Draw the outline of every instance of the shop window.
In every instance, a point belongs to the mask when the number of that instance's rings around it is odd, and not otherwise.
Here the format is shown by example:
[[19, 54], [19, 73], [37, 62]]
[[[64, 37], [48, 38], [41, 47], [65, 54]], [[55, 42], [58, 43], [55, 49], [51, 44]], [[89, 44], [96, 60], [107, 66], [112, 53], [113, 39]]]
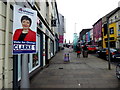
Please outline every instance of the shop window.
[[51, 50], [51, 57], [52, 57], [54, 52], [53, 47], [54, 49], [53, 45], [53, 41], [51, 41], [50, 48], [51, 46], [50, 50], [51, 48], [50, 52]]
[[[115, 48], [116, 45], [114, 41], [112, 41], [111, 43], [110, 41], [110, 46], [111, 48]], [[108, 42], [106, 42], [106, 47], [108, 47]]]
[[114, 34], [114, 28], [113, 27], [108, 30], [110, 30], [110, 34]]
[[[37, 53], [33, 54], [28, 54], [28, 59], [29, 69], [29, 73], [36, 69], [36, 68], [40, 66], [40, 59], [41, 61], [40, 56], [40, 35], [37, 35]], [[22, 55], [18, 55], [18, 82], [21, 78], [21, 69], [22, 59]]]
[[32, 57], [33, 57], [32, 61], [33, 59], [32, 64], [32, 68], [36, 67], [39, 63], [38, 56], [38, 51], [35, 55], [34, 53]]
[[34, 54], [30, 54], [30, 71], [32, 71], [36, 68], [40, 66], [40, 35], [37, 35], [37, 41], [36, 45], [37, 49], [36, 47], [37, 52]]

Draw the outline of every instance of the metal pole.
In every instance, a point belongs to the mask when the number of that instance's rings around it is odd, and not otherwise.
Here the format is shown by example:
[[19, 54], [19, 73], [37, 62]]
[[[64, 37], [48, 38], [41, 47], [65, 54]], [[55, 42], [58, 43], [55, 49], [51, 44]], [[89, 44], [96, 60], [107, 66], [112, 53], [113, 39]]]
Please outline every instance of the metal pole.
[[73, 33], [76, 33], [76, 22], [74, 28], [75, 26], [75, 32]]
[[110, 53], [110, 38], [109, 33], [110, 35], [109, 30], [109, 18], [107, 16], [107, 32], [108, 44], [108, 69], [111, 70], [111, 66]]
[[17, 61], [18, 56], [16, 55], [14, 55], [13, 58], [13, 90], [18, 90], [18, 59]]
[[28, 56], [27, 58], [28, 54], [23, 54], [22, 57], [22, 70], [21, 83], [21, 88], [29, 88], [30, 87], [29, 80], [29, 74], [28, 61]]

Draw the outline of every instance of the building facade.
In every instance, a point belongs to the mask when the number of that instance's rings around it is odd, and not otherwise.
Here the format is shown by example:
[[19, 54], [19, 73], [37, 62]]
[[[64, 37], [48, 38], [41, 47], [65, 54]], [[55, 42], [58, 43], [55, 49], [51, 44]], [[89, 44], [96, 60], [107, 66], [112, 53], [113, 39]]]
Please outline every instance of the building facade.
[[90, 31], [90, 45], [93, 45], [94, 44], [93, 39], [93, 27]]
[[119, 7], [115, 9], [109, 13], [105, 16], [103, 17], [102, 22], [104, 22], [103, 25], [103, 31], [102, 29], [103, 33], [103, 46], [105, 49], [108, 45], [108, 34], [107, 34], [109, 30], [110, 47], [115, 48], [119, 48], [119, 35], [118, 37], [119, 33], [119, 10], [120, 8]]
[[102, 19], [99, 19], [93, 26], [93, 37], [94, 45], [102, 46]]
[[28, 63], [29, 69], [29, 76], [31, 77], [38, 71], [49, 64], [50, 59], [53, 57], [58, 50], [59, 42], [59, 32], [57, 31], [61, 30], [57, 27], [59, 27], [59, 17], [58, 13], [56, 0], [44, 0], [46, 1], [40, 0], [25, 0], [22, 2], [17, 2], [17, 0], [13, 0], [15, 1], [7, 2], [0, 1], [0, 21], [3, 21], [1, 22], [0, 23], [0, 36], [1, 34], [0, 43], [0, 65], [0, 89], [7, 88], [13, 88], [15, 84], [16, 85], [20, 88], [20, 84], [19, 83], [21, 79], [21, 68], [22, 60], [23, 55], [21, 54], [13, 55], [12, 52], [12, 47], [13, 27], [13, 19], [14, 5], [17, 5], [24, 8], [29, 8], [29, 9], [37, 11], [37, 22], [36, 20], [37, 26], [37, 48], [37, 53], [32, 54], [27, 54]]
[[[90, 41], [92, 41], [92, 45], [97, 45], [101, 48], [105, 48], [108, 47], [108, 37], [109, 35], [110, 47], [113, 48], [120, 48], [120, 6], [119, 6], [112, 11], [107, 14], [101, 18], [96, 22], [93, 24], [93, 31], [91, 30], [93, 32], [90, 32], [90, 36]], [[89, 31], [84, 29], [80, 32], [79, 36], [79, 40], [80, 39], [82, 44], [87, 43], [86, 41], [89, 41], [88, 36], [89, 38]], [[117, 4], [120, 5], [120, 2]], [[93, 37], [91, 37], [92, 36], [93, 34]]]
[[82, 30], [79, 34], [79, 38], [82, 45], [85, 44], [91, 44], [91, 38], [90, 34], [91, 36], [90, 32], [92, 29], [93, 28], [90, 28], [86, 29], [82, 29]]
[[60, 19], [59, 30], [58, 28], [59, 32], [58, 30], [59, 36], [59, 49], [61, 50], [63, 48], [64, 40], [64, 33], [66, 32], [65, 27], [65, 17], [61, 14], [59, 12], [59, 21]]

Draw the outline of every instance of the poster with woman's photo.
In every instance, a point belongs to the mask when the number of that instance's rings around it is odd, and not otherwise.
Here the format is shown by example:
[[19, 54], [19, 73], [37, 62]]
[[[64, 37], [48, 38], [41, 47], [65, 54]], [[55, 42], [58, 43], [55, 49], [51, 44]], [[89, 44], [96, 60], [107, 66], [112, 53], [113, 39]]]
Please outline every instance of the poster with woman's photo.
[[37, 23], [37, 11], [27, 8], [22, 7], [17, 5], [14, 5], [14, 10], [13, 25], [13, 54], [17, 54], [32, 53], [36, 53], [36, 39]]

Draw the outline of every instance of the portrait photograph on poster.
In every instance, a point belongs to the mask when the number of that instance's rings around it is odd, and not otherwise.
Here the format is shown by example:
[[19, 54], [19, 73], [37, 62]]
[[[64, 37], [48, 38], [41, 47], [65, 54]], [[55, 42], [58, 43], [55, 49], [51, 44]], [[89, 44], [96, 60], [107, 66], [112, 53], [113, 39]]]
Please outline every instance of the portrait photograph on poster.
[[17, 5], [14, 5], [14, 10], [13, 25], [13, 54], [17, 54], [30, 53], [36, 53], [36, 39], [37, 23], [37, 11], [27, 8], [22, 7]]

